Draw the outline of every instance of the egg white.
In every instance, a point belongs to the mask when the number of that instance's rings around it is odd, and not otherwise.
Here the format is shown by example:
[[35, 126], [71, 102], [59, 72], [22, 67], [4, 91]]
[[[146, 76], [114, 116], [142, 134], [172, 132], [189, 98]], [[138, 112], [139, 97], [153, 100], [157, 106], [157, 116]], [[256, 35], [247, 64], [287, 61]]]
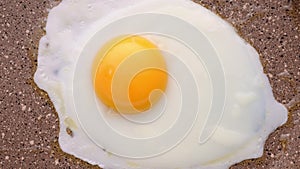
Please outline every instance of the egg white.
[[[275, 100], [268, 80], [264, 74], [258, 55], [254, 48], [239, 37], [232, 26], [210, 11], [199, 5], [187, 0], [154, 0], [149, 2], [145, 0], [111, 1], [81, 0], [65, 0], [50, 11], [46, 28], [47, 34], [41, 39], [39, 48], [38, 67], [34, 79], [39, 87], [47, 91], [59, 115], [60, 125], [59, 144], [64, 151], [89, 162], [105, 168], [139, 168], [143, 169], [194, 168], [227, 168], [231, 165], [247, 158], [255, 158], [262, 155], [264, 142], [270, 133], [287, 120], [287, 110]], [[123, 144], [122, 140], [110, 138], [112, 132], [117, 132], [123, 136], [129, 136], [135, 138], [149, 138], [161, 135], [169, 129], [180, 116], [181, 100], [183, 88], [193, 87], [186, 83], [178, 89], [178, 84], [170, 77], [165, 96], [157, 105], [144, 116], [134, 117], [127, 117], [133, 120], [143, 120], [153, 119], [150, 114], [155, 114], [165, 104], [165, 112], [157, 121], [144, 125], [129, 122], [117, 114], [113, 113], [96, 99], [93, 88], [91, 69], [94, 57], [99, 48], [111, 38], [129, 33], [140, 34], [156, 44], [160, 49], [170, 53], [165, 55], [168, 71], [177, 78], [182, 78], [188, 75], [181, 73], [177, 66], [186, 65], [187, 70], [193, 73], [198, 91], [194, 91], [199, 97], [197, 104], [197, 116], [186, 137], [168, 151], [148, 158], [127, 158], [113, 154], [111, 149], [130, 154], [136, 151], [141, 154], [156, 150], [160, 145], [154, 142], [151, 146], [141, 148], [136, 145]], [[143, 29], [143, 24], [131, 25], [127, 29], [122, 27], [114, 29], [104, 36], [100, 33], [107, 25], [125, 17], [143, 13], [167, 14], [178, 18], [194, 26], [208, 39], [208, 43], [212, 44], [221, 63], [221, 67], [224, 72], [220, 77], [225, 76], [226, 97], [224, 111], [221, 121], [213, 134], [205, 143], [199, 144], [199, 138], [207, 117], [209, 113], [216, 114], [220, 112], [211, 112], [214, 90], [208, 67], [214, 67], [214, 63], [205, 63], [201, 58], [206, 57], [208, 50], [204, 49], [199, 56], [181, 42], [172, 37], [164, 36], [152, 32], [137, 32], [133, 30]], [[167, 24], [153, 21], [147, 29], [162, 27], [167, 30], [176, 29]], [[175, 143], [176, 137], [165, 140], [166, 145]], [[66, 132], [67, 127], [73, 131], [73, 137], [69, 136]], [[109, 124], [113, 129], [105, 132], [105, 124]], [[206, 41], [200, 41], [198, 45], [206, 45]], [[218, 121], [218, 119], [212, 116], [210, 121]], [[178, 133], [185, 132], [185, 129], [179, 129]], [[196, 110], [191, 106], [190, 111]], [[176, 64], [172, 57], [176, 57]]]

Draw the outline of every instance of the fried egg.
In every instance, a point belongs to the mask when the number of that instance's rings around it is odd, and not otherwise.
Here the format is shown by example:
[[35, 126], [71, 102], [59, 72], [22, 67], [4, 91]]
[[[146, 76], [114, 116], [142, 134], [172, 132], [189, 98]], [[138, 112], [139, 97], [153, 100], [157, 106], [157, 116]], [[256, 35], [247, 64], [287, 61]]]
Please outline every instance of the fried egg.
[[[38, 86], [47, 92], [58, 113], [60, 122], [59, 144], [64, 151], [88, 162], [104, 168], [113, 169], [125, 168], [132, 169], [155, 169], [226, 168], [245, 159], [261, 157], [263, 150], [263, 145], [269, 134], [287, 121], [287, 109], [274, 99], [271, 87], [261, 65], [257, 51], [239, 36], [231, 25], [209, 10], [189, 0], [129, 0], [125, 1], [107, 0], [63, 0], [58, 6], [50, 10], [46, 27], [46, 35], [40, 40], [37, 69], [34, 79]], [[68, 135], [68, 130], [72, 131], [72, 135]]]

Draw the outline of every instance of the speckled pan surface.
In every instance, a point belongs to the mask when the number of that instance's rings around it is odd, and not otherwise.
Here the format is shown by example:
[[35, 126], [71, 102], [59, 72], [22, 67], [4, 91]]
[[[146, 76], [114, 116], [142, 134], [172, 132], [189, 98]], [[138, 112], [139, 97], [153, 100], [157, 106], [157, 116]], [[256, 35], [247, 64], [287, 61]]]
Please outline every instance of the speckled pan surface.
[[[46, 93], [38, 89], [34, 84], [32, 78], [35, 71], [38, 41], [44, 33], [43, 29], [48, 10], [60, 2], [53, 0], [42, 1], [28, 0], [0, 0], [0, 7], [0, 85], [0, 126], [0, 168], [99, 168], [90, 165], [61, 151], [57, 143], [59, 127], [57, 115]], [[273, 0], [266, 1], [262, 0], [256, 1], [252, 0], [238, 1], [222, 0], [216, 1], [202, 0], [197, 2], [217, 13], [231, 23], [239, 30], [240, 35], [253, 45], [261, 55], [261, 60], [272, 86], [276, 99], [287, 106], [291, 110], [288, 123], [274, 132], [266, 143], [264, 156], [259, 159], [245, 161], [232, 167], [236, 169], [247, 168], [282, 168], [293, 169], [300, 168], [300, 148], [299, 144], [300, 140], [300, 51], [300, 2], [295, 0]]]

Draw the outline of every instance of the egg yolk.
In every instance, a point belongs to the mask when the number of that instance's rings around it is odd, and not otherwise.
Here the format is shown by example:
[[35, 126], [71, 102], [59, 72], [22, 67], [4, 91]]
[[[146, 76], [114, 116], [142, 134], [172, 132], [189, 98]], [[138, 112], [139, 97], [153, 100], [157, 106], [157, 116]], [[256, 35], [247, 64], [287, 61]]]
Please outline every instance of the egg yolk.
[[140, 36], [131, 36], [127, 37], [119, 37], [112, 40], [105, 45], [98, 53], [94, 62], [95, 63], [93, 72], [94, 78], [94, 86], [96, 94], [98, 97], [104, 104], [120, 113], [130, 114], [135, 113], [140, 113], [148, 109], [160, 99], [166, 87], [168, 78], [165, 61], [156, 45], [155, 45], [147, 39]]

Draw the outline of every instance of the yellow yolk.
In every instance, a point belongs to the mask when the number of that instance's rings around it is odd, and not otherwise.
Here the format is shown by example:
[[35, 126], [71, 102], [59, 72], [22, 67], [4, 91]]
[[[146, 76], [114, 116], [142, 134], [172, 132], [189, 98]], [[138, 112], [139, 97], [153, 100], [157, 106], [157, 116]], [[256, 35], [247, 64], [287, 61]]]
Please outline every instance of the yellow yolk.
[[165, 61], [158, 48], [150, 41], [140, 36], [131, 36], [129, 37], [120, 37], [112, 40], [105, 45], [98, 53], [95, 60], [95, 66], [93, 71], [94, 75], [94, 87], [97, 95], [104, 104], [120, 113], [137, 113], [142, 112], [148, 109], [159, 100], [166, 87], [168, 78]]

